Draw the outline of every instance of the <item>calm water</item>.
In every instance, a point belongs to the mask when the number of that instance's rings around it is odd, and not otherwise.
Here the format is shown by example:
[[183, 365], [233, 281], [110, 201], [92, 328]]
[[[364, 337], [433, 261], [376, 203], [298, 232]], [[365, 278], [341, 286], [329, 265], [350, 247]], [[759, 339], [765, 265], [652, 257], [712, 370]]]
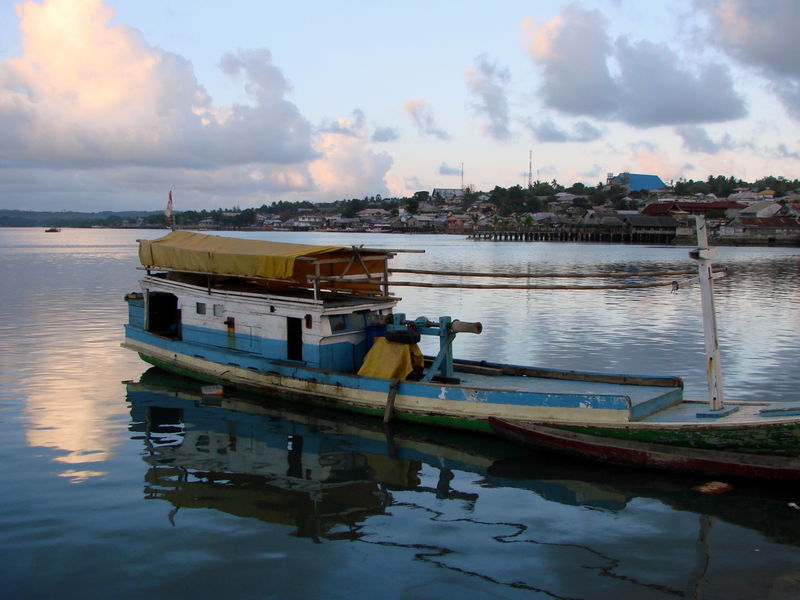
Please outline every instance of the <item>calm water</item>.
[[[799, 598], [800, 590], [800, 487], [740, 483], [728, 494], [706, 495], [690, 489], [708, 478], [605, 468], [528, 454], [500, 441], [400, 426], [389, 436], [375, 420], [289, 408], [273, 400], [231, 395], [216, 405], [202, 402], [195, 382], [162, 375], [119, 346], [126, 314], [123, 295], [137, 288], [136, 238], [161, 236], [155, 231], [0, 229], [0, 541], [0, 598], [10, 598], [438, 598]], [[522, 291], [451, 291], [399, 288], [407, 315], [483, 321], [484, 333], [459, 336], [458, 356], [578, 369], [681, 375], [691, 396], [704, 394], [703, 347], [698, 290]], [[715, 283], [727, 397], [798, 401], [800, 329], [800, 249], [723, 249], [718, 262], [729, 267], [731, 276]], [[458, 237], [264, 233], [248, 237], [426, 250], [425, 254], [399, 254], [395, 267], [517, 272], [656, 270], [692, 267], [685, 248], [469, 241]]]

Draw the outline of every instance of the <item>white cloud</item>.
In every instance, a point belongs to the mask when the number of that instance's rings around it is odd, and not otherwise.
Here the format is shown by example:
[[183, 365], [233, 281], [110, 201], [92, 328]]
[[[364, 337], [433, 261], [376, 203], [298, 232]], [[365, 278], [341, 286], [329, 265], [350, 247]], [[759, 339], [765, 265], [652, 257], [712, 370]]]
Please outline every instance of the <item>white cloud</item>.
[[243, 86], [248, 101], [227, 106], [217, 105], [196, 78], [191, 62], [181, 56], [150, 45], [138, 30], [114, 22], [114, 9], [97, 0], [47, 0], [17, 5], [22, 40], [21, 55], [0, 60], [0, 195], [6, 203], [29, 206], [33, 196], [41, 203], [36, 208], [54, 209], [82, 206], [90, 210], [161, 206], [167, 189], [174, 189], [184, 207], [207, 208], [229, 205], [257, 205], [277, 198], [339, 198], [339, 194], [362, 196], [365, 190], [384, 193], [391, 157], [368, 150], [362, 111], [356, 111], [347, 119], [327, 120], [316, 132], [290, 99], [291, 85], [266, 48], [225, 54], [218, 64], [222, 72]]
[[681, 176], [682, 170], [681, 166], [673, 162], [668, 153], [664, 150], [649, 142], [637, 142], [630, 145], [631, 155], [628, 159], [633, 166], [631, 172], [658, 174], [665, 181], [677, 179]]
[[[95, 167], [119, 164], [211, 167], [258, 161], [285, 164], [312, 158], [311, 128], [294, 105], [283, 98], [289, 89], [280, 71], [271, 64], [269, 53], [263, 50], [225, 56], [221, 67], [230, 74], [244, 73], [246, 90], [253, 101], [253, 106], [214, 107], [211, 98], [196, 80], [190, 62], [179, 56], [148, 45], [139, 32], [122, 24], [112, 24], [114, 10], [96, 1], [51, 0], [41, 4], [29, 2], [18, 5], [25, 53], [0, 63], [0, 123], [6, 133], [0, 139], [0, 158], [18, 164], [46, 162], [58, 167]], [[24, 126], [8, 126], [20, 121]]]
[[[677, 54], [666, 46], [647, 41], [631, 42], [621, 38], [612, 44], [607, 32], [608, 22], [598, 11], [582, 9], [579, 4], [568, 4], [550, 22], [538, 25], [529, 18], [522, 24], [530, 57], [542, 68], [544, 79], [539, 92], [546, 106], [565, 114], [621, 121], [636, 127], [728, 121], [745, 115], [744, 103], [734, 90], [728, 68], [721, 64], [705, 64], [694, 70], [687, 69]], [[612, 74], [608, 64], [613, 61], [620, 67], [618, 74]]]
[[746, 114], [743, 101], [734, 91], [729, 69], [723, 64], [708, 64], [699, 66], [695, 73], [682, 67], [678, 56], [668, 46], [642, 41], [631, 44], [626, 39], [617, 40], [615, 56], [620, 66], [620, 75], [618, 81], [620, 92], [619, 117], [633, 126], [645, 127], [664, 125], [718, 122], [740, 118]]
[[675, 133], [682, 138], [684, 148], [692, 152], [711, 154], [715, 154], [722, 150], [732, 149], [734, 145], [730, 135], [725, 133], [719, 141], [713, 141], [705, 128], [697, 126], [681, 126], [674, 129]]
[[573, 131], [570, 132], [558, 125], [551, 118], [546, 118], [536, 122], [526, 120], [522, 121], [539, 142], [589, 142], [599, 139], [601, 135], [601, 131], [590, 123], [583, 120], [576, 122], [573, 127]]
[[443, 162], [438, 169], [438, 173], [442, 175], [461, 175], [462, 171], [460, 167], [455, 167], [447, 164]]
[[607, 58], [611, 51], [611, 43], [606, 31], [607, 21], [599, 11], [585, 10], [576, 4], [567, 4], [561, 13], [548, 22], [537, 26], [536, 22], [528, 18], [523, 21], [523, 31], [528, 51], [535, 62], [542, 66], [544, 79], [540, 89], [545, 105], [572, 115], [591, 115], [597, 117], [611, 117], [617, 111], [619, 90], [611, 76], [607, 62]]
[[486, 117], [489, 122], [483, 129], [488, 136], [498, 140], [505, 140], [510, 139], [508, 102], [506, 96], [506, 88], [510, 82], [510, 75], [509, 71], [491, 63], [486, 55], [482, 54], [475, 58], [475, 65], [466, 71], [467, 85], [468, 90], [475, 99], [471, 104], [474, 111], [481, 116]]
[[441, 140], [449, 140], [450, 136], [447, 132], [439, 127], [434, 119], [432, 109], [427, 101], [420, 99], [413, 99], [405, 102], [404, 107], [406, 113], [412, 119], [420, 134], [435, 137]]
[[800, 19], [800, 3], [796, 0], [708, 0], [697, 3], [709, 14], [711, 39], [731, 56], [745, 64], [755, 67], [769, 80], [771, 89], [781, 100], [792, 117], [800, 120], [800, 36], [796, 33]]
[[363, 111], [357, 109], [354, 110], [350, 119], [344, 118], [326, 120], [318, 130], [319, 133], [336, 133], [353, 137], [361, 137], [363, 133], [365, 118]]
[[390, 142], [398, 140], [400, 136], [396, 128], [389, 127], [377, 127], [374, 131], [371, 139], [374, 142]]
[[363, 124], [363, 115], [357, 110], [354, 120], [338, 119], [338, 131], [330, 130], [321, 132], [314, 147], [322, 156], [309, 166], [309, 170], [318, 189], [312, 196], [319, 201], [329, 201], [364, 196], [364, 190], [385, 195], [388, 191], [386, 176], [394, 161], [386, 152], [376, 153], [367, 147], [368, 136]]

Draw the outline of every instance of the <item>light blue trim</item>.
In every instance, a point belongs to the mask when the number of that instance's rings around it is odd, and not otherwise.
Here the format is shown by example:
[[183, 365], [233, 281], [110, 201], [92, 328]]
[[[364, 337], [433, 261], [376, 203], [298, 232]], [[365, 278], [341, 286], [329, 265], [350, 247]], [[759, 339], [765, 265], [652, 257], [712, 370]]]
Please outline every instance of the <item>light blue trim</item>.
[[[179, 340], [170, 340], [127, 326], [126, 333], [130, 339], [153, 345], [173, 353], [199, 358], [218, 364], [227, 364], [264, 373], [350, 389], [386, 393], [389, 380], [328, 371], [314, 368], [307, 365], [278, 359], [274, 361], [243, 352], [206, 346], [202, 347]], [[516, 391], [501, 389], [473, 389], [455, 385], [402, 381], [398, 388], [398, 394], [434, 400], [438, 399], [455, 402], [480, 403], [495, 405], [534, 406], [557, 408], [578, 408], [629, 411], [631, 407], [630, 397], [625, 395], [554, 393], [543, 393], [532, 391]]]
[[[241, 360], [241, 353], [250, 354], [253, 358], [282, 359], [287, 358], [287, 341], [255, 336], [243, 332], [241, 328], [231, 335], [223, 330], [216, 330], [192, 325], [182, 324], [181, 329], [182, 339], [169, 342], [182, 342], [181, 353], [192, 355], [218, 349], [235, 352], [236, 360]], [[363, 361], [366, 350], [366, 341], [355, 344], [347, 341], [320, 346], [313, 344], [303, 344], [303, 363], [310, 366], [332, 370], [355, 371]], [[143, 330], [144, 320], [144, 307], [129, 303], [129, 323], [127, 330], [139, 330], [146, 334]], [[156, 340], [163, 339], [158, 336], [149, 336]]]
[[648, 399], [646, 402], [633, 404], [631, 411], [631, 420], [638, 421], [643, 419], [659, 411], [675, 405], [683, 400], [683, 390], [680, 388], [672, 388], [671, 390], [655, 398]]

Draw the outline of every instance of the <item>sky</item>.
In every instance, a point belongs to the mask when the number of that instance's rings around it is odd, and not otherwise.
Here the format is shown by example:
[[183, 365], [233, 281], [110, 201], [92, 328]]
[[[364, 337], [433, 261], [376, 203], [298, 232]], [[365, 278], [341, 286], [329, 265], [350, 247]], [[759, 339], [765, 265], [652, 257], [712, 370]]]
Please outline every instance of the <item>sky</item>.
[[225, 4], [177, 0], [50, 0], [15, 2], [0, 0], [0, 208], [34, 210], [159, 210], [172, 190], [176, 211], [259, 206], [281, 200], [323, 202], [370, 196], [401, 197], [423, 190], [469, 186], [478, 191], [527, 184], [528, 179], [595, 185], [614, 172], [657, 174], [666, 182], [730, 174], [750, 182], [767, 175], [800, 178], [800, 0], [551, 0], [346, 2], [231, 0]]

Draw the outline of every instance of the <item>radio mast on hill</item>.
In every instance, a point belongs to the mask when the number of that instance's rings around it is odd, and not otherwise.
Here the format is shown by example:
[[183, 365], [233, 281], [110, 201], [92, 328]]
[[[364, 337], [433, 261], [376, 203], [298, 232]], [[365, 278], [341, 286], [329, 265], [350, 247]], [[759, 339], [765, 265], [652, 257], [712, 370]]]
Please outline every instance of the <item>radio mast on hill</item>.
[[529, 163], [528, 184], [528, 188], [531, 189], [532, 187], [532, 150], [530, 150], [529, 153]]

